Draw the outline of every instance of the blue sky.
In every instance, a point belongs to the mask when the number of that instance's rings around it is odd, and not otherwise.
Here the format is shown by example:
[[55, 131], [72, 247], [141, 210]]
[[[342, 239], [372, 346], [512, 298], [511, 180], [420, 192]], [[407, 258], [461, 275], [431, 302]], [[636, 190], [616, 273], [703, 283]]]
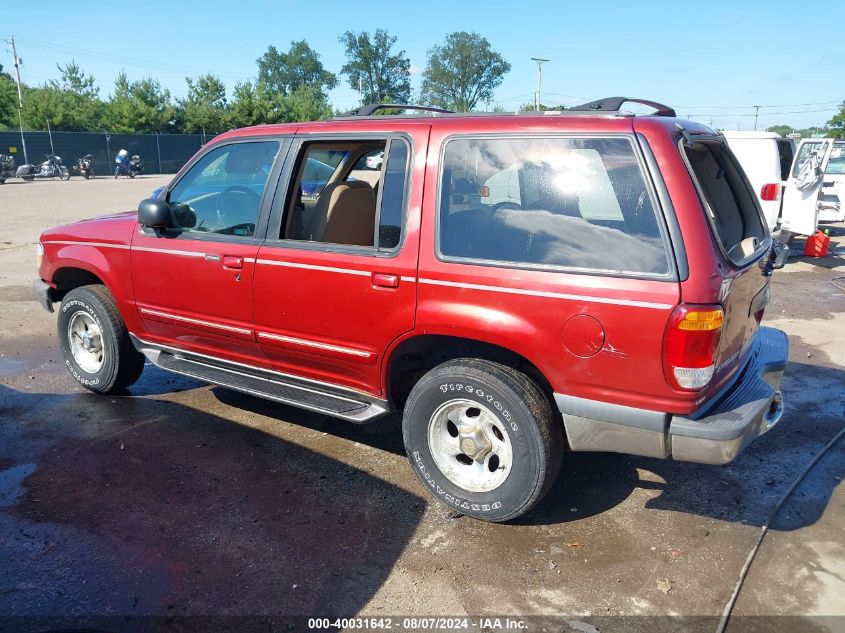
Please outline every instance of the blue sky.
[[[417, 90], [428, 49], [453, 30], [478, 31], [513, 65], [493, 101], [510, 110], [533, 99], [537, 71], [531, 56], [551, 59], [543, 68], [543, 102], [570, 105], [605, 96], [624, 95], [653, 99], [675, 106], [680, 114], [719, 127], [753, 129], [755, 105], [761, 105], [759, 128], [778, 123], [802, 127], [826, 122], [845, 98], [845, 56], [842, 52], [842, 34], [835, 29], [845, 23], [845, 1], [831, 0], [802, 4], [780, 0], [692, 3], [585, 2], [541, 2], [432, 0], [348, 3], [238, 0], [171, 1], [145, 0], [127, 3], [14, 2], [3, 8], [0, 37], [16, 37], [24, 82], [38, 84], [57, 75], [55, 64], [74, 59], [97, 80], [102, 96], [110, 94], [115, 76], [123, 67], [131, 79], [153, 75], [177, 97], [185, 96], [185, 77], [213, 71], [231, 88], [237, 80], [255, 76], [257, 59], [270, 44], [286, 50], [291, 40], [304, 38], [318, 51], [326, 67], [337, 73], [344, 62], [343, 49], [337, 39], [342, 32], [387, 28], [410, 57], [414, 72], [413, 85]], [[335, 107], [355, 107], [359, 95], [344, 83], [330, 94]], [[10, 70], [12, 55], [4, 50], [0, 62]]]

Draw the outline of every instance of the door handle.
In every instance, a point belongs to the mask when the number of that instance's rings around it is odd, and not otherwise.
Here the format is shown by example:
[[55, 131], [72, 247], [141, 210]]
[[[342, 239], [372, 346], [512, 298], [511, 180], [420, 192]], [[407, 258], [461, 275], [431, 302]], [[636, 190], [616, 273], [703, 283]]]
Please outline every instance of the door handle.
[[243, 257], [235, 256], [223, 256], [223, 267], [226, 269], [243, 269]]
[[380, 273], [372, 273], [372, 284], [374, 287], [395, 288], [399, 286], [400, 277], [394, 274]]

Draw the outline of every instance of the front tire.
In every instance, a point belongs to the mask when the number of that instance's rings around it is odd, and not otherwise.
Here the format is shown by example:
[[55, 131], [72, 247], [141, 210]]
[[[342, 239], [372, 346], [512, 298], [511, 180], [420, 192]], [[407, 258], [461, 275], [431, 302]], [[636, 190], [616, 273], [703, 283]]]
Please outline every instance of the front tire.
[[85, 388], [98, 393], [108, 393], [121, 390], [135, 383], [143, 371], [144, 357], [134, 347], [113, 298], [104, 285], [88, 285], [69, 291], [62, 301], [58, 316], [58, 337], [65, 364], [73, 377]]
[[554, 416], [548, 399], [534, 382], [522, 373], [498, 363], [476, 359], [455, 359], [432, 369], [414, 386], [407, 401], [403, 417], [403, 436], [407, 453], [415, 472], [429, 492], [439, 501], [460, 513], [490, 522], [509, 521], [527, 512], [547, 493], [559, 472], [563, 448], [563, 431]]

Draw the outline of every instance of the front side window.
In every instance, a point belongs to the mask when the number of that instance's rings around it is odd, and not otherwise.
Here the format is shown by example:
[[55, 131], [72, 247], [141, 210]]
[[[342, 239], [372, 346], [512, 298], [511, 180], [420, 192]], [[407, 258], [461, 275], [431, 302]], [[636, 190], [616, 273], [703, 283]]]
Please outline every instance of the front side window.
[[277, 141], [234, 143], [217, 147], [206, 154], [190, 168], [168, 194], [168, 198], [175, 227], [181, 231], [250, 237], [254, 236], [263, 193], [280, 145]]
[[439, 246], [442, 256], [540, 266], [557, 266], [613, 272], [664, 275], [671, 271], [652, 199], [630, 139], [521, 138], [493, 139], [455, 139], [447, 143], [442, 170], [440, 205]]

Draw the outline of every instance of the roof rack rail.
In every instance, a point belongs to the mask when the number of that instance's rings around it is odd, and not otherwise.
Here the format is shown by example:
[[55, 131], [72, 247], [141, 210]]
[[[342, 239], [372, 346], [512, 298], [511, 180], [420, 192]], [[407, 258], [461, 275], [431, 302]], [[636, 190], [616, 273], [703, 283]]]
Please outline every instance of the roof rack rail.
[[670, 107], [660, 103], [648, 100], [624, 97], [609, 97], [569, 108], [567, 110], [584, 111], [614, 111], [618, 112], [623, 104], [627, 102], [637, 103], [651, 107], [655, 109], [655, 115], [660, 116], [673, 117], [677, 116], [675, 110]]
[[408, 104], [369, 104], [343, 113], [339, 115], [340, 118], [347, 117], [370, 116], [381, 109], [416, 110], [421, 111], [425, 111], [437, 113], [450, 114], [454, 113], [453, 111], [438, 107]]

